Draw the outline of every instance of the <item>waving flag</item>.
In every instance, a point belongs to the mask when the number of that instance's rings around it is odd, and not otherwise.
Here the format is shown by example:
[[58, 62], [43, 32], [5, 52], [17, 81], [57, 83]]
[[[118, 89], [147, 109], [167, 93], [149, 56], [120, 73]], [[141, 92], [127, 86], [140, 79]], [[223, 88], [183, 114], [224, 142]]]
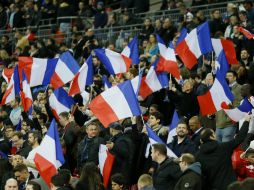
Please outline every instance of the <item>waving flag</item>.
[[69, 97], [67, 93], [63, 88], [59, 88], [52, 93], [49, 98], [49, 103], [53, 113], [56, 118], [59, 119], [59, 114], [63, 112], [69, 112], [72, 106], [73, 104], [74, 106], [74, 101], [72, 97], [70, 95]]
[[[165, 144], [156, 134], [150, 127], [146, 125], [146, 129], [148, 134], [149, 140], [151, 145], [158, 143], [163, 144]], [[170, 157], [177, 158], [177, 157], [171, 149], [166, 146], [167, 150], [167, 155]]]
[[124, 60], [126, 60], [130, 59], [131, 63], [134, 64], [139, 64], [140, 60], [139, 62], [139, 56], [138, 41], [137, 37], [134, 37], [130, 43], [129, 41], [129, 44], [125, 47], [121, 53], [122, 57], [123, 55]]
[[212, 39], [212, 43], [213, 47], [216, 57], [219, 57], [220, 54], [223, 53], [225, 54], [227, 61], [230, 64], [238, 64], [237, 57], [236, 59], [236, 54], [234, 44], [231, 40], [217, 39]]
[[15, 97], [19, 95], [20, 91], [20, 81], [18, 69], [18, 64], [15, 68], [10, 81], [6, 90], [3, 96], [1, 104], [2, 105], [6, 104], [10, 102], [15, 99]]
[[170, 125], [169, 132], [167, 140], [167, 144], [171, 142], [172, 142], [173, 138], [174, 135], [175, 137], [176, 133], [176, 128], [179, 122], [179, 118], [177, 113], [175, 109], [173, 116], [172, 121]]
[[157, 72], [156, 74], [156, 69], [158, 61], [158, 58], [157, 60], [150, 68], [146, 76], [142, 78], [139, 95], [144, 99], [148, 96], [154, 92], [158, 91], [163, 88], [168, 87], [168, 80], [167, 73], [164, 72], [159, 74]]
[[[180, 32], [180, 34], [176, 42], [176, 46], [182, 41], [184, 40], [188, 33], [187, 29], [186, 29], [184, 26]], [[175, 49], [175, 48], [172, 41], [171, 41], [169, 45], [170, 48]]]
[[220, 75], [226, 77], [226, 74], [229, 69], [229, 65], [224, 52], [223, 50], [219, 55], [215, 61], [216, 73], [217, 75], [219, 71], [220, 74], [222, 74]]
[[4, 68], [2, 72], [2, 75], [6, 82], [9, 83], [11, 79], [12, 73], [13, 75], [14, 68]]
[[80, 67], [74, 58], [70, 53], [71, 52], [67, 51], [60, 55], [60, 56], [57, 62], [54, 73], [51, 78], [50, 82], [54, 89], [56, 89], [71, 81], [78, 72]]
[[116, 86], [114, 86], [107, 90], [102, 93], [93, 99], [89, 106], [89, 107], [93, 113], [100, 121], [103, 125], [105, 127], [106, 127], [113, 122], [126, 118], [140, 115], [141, 113], [137, 99], [130, 81], [129, 80]]
[[120, 74], [118, 73], [123, 73], [127, 72], [131, 64], [131, 60], [128, 58], [127, 58], [116, 52], [112, 51], [108, 49], [95, 49], [94, 51], [96, 55], [104, 65], [105, 67], [111, 75]]
[[198, 58], [202, 55], [213, 51], [213, 49], [210, 35], [210, 31], [209, 27], [208, 22], [206, 22], [194, 29], [186, 36], [184, 40], [179, 43], [176, 47], [176, 52], [179, 56], [187, 68], [191, 69], [197, 62]]
[[103, 175], [103, 180], [104, 188], [107, 189], [109, 181], [112, 168], [114, 163], [115, 157], [115, 156], [110, 153], [107, 148], [106, 145], [101, 144], [99, 150], [99, 166], [102, 177]]
[[202, 115], [210, 115], [215, 113], [225, 107], [225, 105], [226, 105], [230, 104], [233, 100], [233, 95], [230, 90], [229, 87], [224, 78], [222, 75], [217, 73], [214, 83], [210, 90], [205, 94], [197, 97]]
[[64, 164], [65, 160], [64, 159], [62, 148], [60, 142], [59, 136], [56, 124], [55, 125], [55, 120], [52, 120], [51, 124], [47, 132], [47, 133], [43, 139], [35, 155], [34, 160], [36, 167], [38, 170], [40, 175], [44, 180], [47, 184], [49, 187], [50, 185], [52, 175], [53, 176], [57, 173], [57, 169]]
[[75, 76], [71, 83], [69, 93], [70, 96], [75, 94], [83, 92], [85, 89], [86, 84], [88, 86], [92, 84], [93, 82], [93, 71], [92, 56], [90, 55], [86, 61], [79, 70], [79, 71]]
[[243, 33], [244, 36], [248, 39], [253, 39], [254, 38], [254, 34], [253, 34], [244, 28], [242, 27], [238, 27], [238, 30], [242, 33]]
[[230, 118], [234, 121], [237, 122], [244, 118], [246, 114], [246, 113], [250, 112], [253, 108], [253, 107], [250, 102], [249, 102], [247, 98], [245, 98], [241, 104], [241, 106], [240, 104], [237, 108], [231, 109], [224, 109], [224, 110], [229, 117]]
[[33, 100], [31, 92], [30, 85], [29, 86], [27, 78], [23, 69], [22, 72], [22, 89], [23, 89], [20, 94], [23, 107], [25, 112], [27, 112], [32, 108]]
[[27, 57], [19, 57], [19, 64], [18, 62], [19, 70], [19, 75], [22, 76], [22, 70], [24, 70], [28, 80], [29, 85], [30, 83], [30, 87], [32, 87], [40, 85], [48, 85], [50, 82], [51, 78], [54, 73], [58, 60], [58, 58], [48, 59], [37, 58]]
[[160, 54], [160, 58], [158, 63], [157, 64], [157, 71], [160, 72], [167, 72], [172, 74], [175, 78], [180, 79], [180, 71], [179, 71], [175, 55], [175, 52], [173, 48], [167, 47], [166, 46], [162, 39], [161, 39], [159, 35], [157, 35], [158, 46], [159, 48]]
[[141, 69], [138, 76], [137, 76], [131, 80], [131, 82], [134, 92], [136, 95], [136, 97], [138, 97], [140, 89], [141, 82], [143, 74], [144, 69]]
[[105, 75], [103, 75], [102, 78], [102, 80], [104, 84], [104, 89], [106, 90], [112, 87], [112, 85], [109, 81], [107, 76]]

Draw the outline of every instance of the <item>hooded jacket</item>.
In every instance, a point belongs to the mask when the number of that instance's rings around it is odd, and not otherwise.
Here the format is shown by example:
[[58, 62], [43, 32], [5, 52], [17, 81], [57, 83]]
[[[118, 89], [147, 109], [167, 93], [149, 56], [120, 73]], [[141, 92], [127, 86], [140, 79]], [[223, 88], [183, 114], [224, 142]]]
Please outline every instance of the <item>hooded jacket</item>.
[[201, 180], [201, 164], [198, 162], [194, 162], [196, 163], [191, 164], [186, 171], [185, 170], [182, 176], [177, 183], [174, 189], [175, 190], [187, 190], [185, 189], [192, 190], [200, 190], [202, 189]]
[[228, 142], [220, 143], [214, 140], [211, 140], [206, 142], [200, 146], [200, 152], [196, 155], [197, 161], [201, 163], [202, 173], [204, 177], [205, 182], [204, 183], [206, 186], [206, 190], [225, 190], [229, 184], [236, 180], [236, 176], [233, 170], [231, 158], [234, 149], [241, 143], [242, 143], [248, 131], [249, 122], [245, 121], [242, 126], [237, 136], [232, 140]]

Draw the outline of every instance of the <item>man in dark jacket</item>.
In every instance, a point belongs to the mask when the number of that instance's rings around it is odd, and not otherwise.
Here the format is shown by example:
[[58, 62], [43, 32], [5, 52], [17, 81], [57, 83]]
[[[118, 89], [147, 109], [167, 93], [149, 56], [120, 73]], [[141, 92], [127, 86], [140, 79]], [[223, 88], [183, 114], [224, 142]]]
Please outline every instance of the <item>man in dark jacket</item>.
[[100, 137], [99, 136], [99, 127], [97, 123], [93, 122], [86, 126], [86, 132], [87, 134], [84, 139], [80, 142], [78, 146], [77, 159], [77, 167], [80, 172], [83, 166], [86, 162], [93, 162], [97, 165], [99, 164], [98, 155], [100, 144], [105, 144], [104, 139]]
[[202, 127], [198, 116], [193, 116], [189, 121], [189, 126], [192, 133], [191, 139], [194, 144], [195, 144], [197, 148], [200, 146], [200, 135], [201, 133], [204, 128]]
[[192, 154], [186, 153], [187, 154], [182, 154], [182, 155], [179, 159], [179, 165], [183, 174], [182, 176], [177, 183], [174, 189], [175, 190], [181, 190], [190, 189], [197, 190], [201, 190], [202, 185], [201, 184], [201, 165], [199, 162], [195, 162], [195, 158]]
[[131, 172], [133, 161], [134, 151], [135, 145], [134, 147], [133, 143], [130, 138], [125, 135], [123, 135], [122, 131], [122, 127], [119, 122], [115, 122], [111, 124], [110, 123], [109, 129], [110, 127], [110, 134], [112, 137], [109, 142], [107, 142], [106, 146], [111, 151], [109, 152], [115, 156], [115, 160], [112, 168], [111, 175], [118, 173], [122, 173], [127, 181], [127, 185], [129, 185], [130, 181]]
[[173, 137], [173, 141], [167, 145], [178, 157], [180, 157], [182, 153], [190, 153], [194, 154], [196, 152], [197, 148], [193, 142], [189, 139], [188, 134], [189, 133], [187, 125], [185, 122], [180, 121], [177, 126], [176, 129], [176, 133], [177, 135]]
[[205, 182], [204, 183], [207, 190], [225, 190], [230, 183], [237, 180], [234, 171], [233, 172], [231, 157], [234, 149], [241, 143], [242, 143], [248, 131], [249, 122], [251, 118], [251, 115], [246, 115], [245, 120], [237, 136], [232, 140], [228, 142], [219, 143], [216, 139], [215, 132], [211, 129], [207, 128], [203, 130], [200, 136], [201, 142], [200, 151], [197, 155], [197, 161], [201, 163], [202, 169], [202, 174], [204, 177]]
[[158, 166], [153, 175], [153, 183], [156, 190], [165, 190], [169, 189], [169, 190], [173, 189], [175, 185], [177, 180], [180, 178], [181, 174], [182, 174], [178, 165], [171, 159], [167, 157], [167, 150], [165, 145], [163, 144], [153, 144], [152, 147], [152, 151], [151, 155], [154, 162], [155, 161], [158, 165]]

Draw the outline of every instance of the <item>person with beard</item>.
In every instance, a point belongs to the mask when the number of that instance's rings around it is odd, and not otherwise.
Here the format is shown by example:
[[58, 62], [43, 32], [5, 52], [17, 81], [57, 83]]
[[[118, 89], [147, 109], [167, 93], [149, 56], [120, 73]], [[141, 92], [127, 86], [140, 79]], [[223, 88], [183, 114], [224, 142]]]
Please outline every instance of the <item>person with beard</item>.
[[38, 174], [38, 170], [36, 168], [36, 164], [35, 166], [34, 159], [35, 155], [38, 150], [39, 145], [41, 141], [41, 135], [39, 131], [30, 131], [28, 134], [28, 142], [32, 149], [29, 153], [26, 159], [23, 159], [23, 163], [28, 167], [28, 171], [33, 173], [34, 177], [37, 178]]
[[250, 65], [254, 64], [252, 63], [254, 62], [250, 61], [250, 55], [247, 49], [242, 49], [240, 53], [240, 59], [241, 57], [240, 62], [240, 64], [244, 66], [245, 67], [247, 68], [245, 69], [249, 69]]
[[197, 149], [196, 145], [192, 142], [188, 136], [189, 133], [187, 124], [185, 122], [181, 121], [180, 121], [177, 126], [176, 129], [176, 136], [174, 136], [172, 142], [169, 143], [168, 146], [176, 155], [176, 156], [180, 157], [183, 153], [188, 153], [195, 154], [197, 150]]

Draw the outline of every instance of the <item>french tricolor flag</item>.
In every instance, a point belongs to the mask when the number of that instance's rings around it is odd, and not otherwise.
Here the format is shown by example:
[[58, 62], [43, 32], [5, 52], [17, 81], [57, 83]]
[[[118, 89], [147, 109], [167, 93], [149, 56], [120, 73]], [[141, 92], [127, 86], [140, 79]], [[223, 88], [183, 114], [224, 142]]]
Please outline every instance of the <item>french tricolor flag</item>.
[[223, 108], [224, 108], [233, 101], [233, 95], [230, 90], [229, 87], [224, 78], [220, 73], [217, 73], [216, 76], [214, 83], [210, 90], [205, 94], [197, 97], [199, 103], [200, 109], [202, 115], [210, 115], [215, 113]]
[[247, 98], [245, 98], [242, 102], [237, 108], [231, 109], [224, 109], [225, 113], [229, 116], [230, 119], [236, 122], [237, 122], [244, 118], [246, 114], [246, 113], [251, 112], [251, 111], [253, 108], [252, 104], [251, 104]]
[[179, 43], [176, 47], [176, 52], [186, 66], [186, 67], [190, 69], [195, 65], [197, 64], [197, 62], [198, 58], [202, 55], [213, 51], [213, 49], [210, 35], [210, 31], [209, 27], [208, 22], [206, 22], [194, 29], [188, 34], [187, 35], [184, 40]]
[[243, 33], [244, 36], [248, 39], [253, 39], [254, 38], [254, 34], [253, 34], [244, 28], [242, 27], [238, 27], [238, 30], [242, 33]]
[[19, 64], [19, 73], [21, 77], [22, 75], [22, 71], [23, 69], [27, 77], [30, 87], [34, 87], [40, 85], [48, 85], [50, 82], [51, 78], [54, 73], [58, 60], [58, 58], [48, 59], [37, 58], [29, 57], [19, 57], [18, 62], [19, 60], [18, 66]]
[[14, 68], [4, 68], [2, 72], [2, 76], [5, 80], [8, 84], [9, 83], [11, 79], [12, 73], [13, 75]]
[[141, 113], [137, 99], [130, 81], [128, 80], [116, 86], [114, 86], [107, 90], [102, 93], [93, 99], [89, 106], [90, 109], [93, 113], [100, 121], [103, 125], [105, 127], [107, 127], [112, 123], [119, 120], [130, 117], [135, 116], [141, 115]]
[[[146, 127], [146, 128], [149, 140], [151, 145], [158, 143], [163, 144], [165, 144], [156, 134], [147, 124]], [[174, 158], [178, 158], [172, 150], [166, 146], [167, 150], [167, 155], [170, 157]]]
[[144, 69], [141, 69], [138, 76], [137, 76], [131, 80], [131, 82], [134, 92], [136, 95], [136, 97], [138, 97], [140, 89], [140, 87], [142, 79]]
[[107, 189], [109, 181], [112, 168], [114, 163], [115, 157], [115, 156], [110, 153], [107, 148], [106, 145], [101, 144], [99, 150], [99, 166], [102, 177], [103, 175], [103, 180], [104, 188]]
[[32, 108], [33, 100], [31, 91], [30, 86], [29, 84], [26, 76], [24, 70], [22, 70], [22, 90], [20, 94], [23, 107], [25, 112], [27, 112]]
[[38, 170], [40, 175], [44, 180], [47, 184], [49, 187], [50, 185], [52, 175], [53, 176], [57, 173], [57, 169], [64, 164], [65, 160], [64, 159], [62, 148], [60, 142], [58, 131], [55, 121], [56, 120], [52, 120], [51, 124], [46, 134], [37, 150], [35, 155], [34, 160], [36, 167]]
[[175, 55], [175, 53], [174, 49], [170, 47], [166, 47], [165, 43], [164, 42], [158, 34], [157, 37], [158, 45], [160, 53], [160, 57], [159, 61], [157, 65], [157, 71], [160, 72], [167, 72], [172, 74], [175, 78], [180, 79], [180, 71], [179, 71]]
[[60, 56], [57, 62], [55, 70], [50, 82], [54, 89], [60, 88], [61, 87], [65, 84], [71, 81], [78, 72], [80, 68], [80, 67], [74, 58], [70, 53], [71, 52], [67, 51], [60, 55]]
[[49, 99], [49, 103], [53, 113], [56, 118], [59, 119], [59, 114], [63, 112], [69, 112], [71, 109], [72, 105], [74, 105], [74, 101], [72, 97], [70, 96], [68, 96], [67, 92], [62, 88], [58, 88], [60, 89], [56, 89], [50, 96]]
[[95, 49], [94, 51], [96, 55], [105, 66], [105, 67], [111, 75], [120, 74], [118, 73], [123, 73], [127, 72], [131, 64], [131, 59], [127, 58], [127, 57], [120, 54], [116, 52], [112, 51], [108, 49]]
[[129, 41], [129, 44], [125, 47], [121, 53], [121, 54], [124, 58], [126, 61], [126, 59], [130, 59], [132, 64], [139, 64], [140, 60], [139, 62], [139, 56], [138, 41], [137, 37], [134, 37], [130, 43]]
[[237, 57], [236, 59], [236, 54], [234, 44], [231, 40], [219, 39], [212, 39], [212, 43], [213, 47], [216, 57], [220, 57], [219, 56], [223, 51], [229, 64], [238, 64]]
[[148, 96], [154, 92], [159, 91], [160, 89], [168, 87], [168, 78], [167, 73], [163, 72], [164, 73], [157, 73], [156, 70], [157, 64], [159, 59], [157, 59], [157, 60], [150, 68], [146, 76], [142, 78], [140, 88], [139, 95], [144, 99]]
[[179, 122], [179, 118], [177, 113], [175, 109], [173, 116], [172, 121], [169, 128], [169, 132], [167, 140], [167, 144], [171, 143], [173, 139], [173, 138], [176, 134], [176, 128]]
[[20, 91], [20, 81], [18, 69], [18, 65], [16, 65], [16, 68], [15, 66], [14, 71], [12, 75], [11, 79], [5, 92], [2, 99], [1, 105], [4, 105], [10, 102], [15, 99], [15, 97], [19, 95]]
[[69, 95], [71, 96], [72, 95], [83, 92], [85, 90], [85, 86], [88, 86], [92, 84], [93, 82], [93, 71], [92, 56], [90, 55], [86, 61], [79, 70], [79, 71], [75, 76], [70, 85]]
[[107, 76], [105, 74], [104, 76], [103, 74], [102, 79], [104, 86], [105, 91], [106, 90], [112, 87], [112, 85], [109, 81]]
[[221, 51], [221, 52], [217, 58], [216, 57], [215, 64], [216, 74], [218, 74], [218, 73], [225, 77], [227, 72], [229, 69], [229, 65], [224, 51]]

